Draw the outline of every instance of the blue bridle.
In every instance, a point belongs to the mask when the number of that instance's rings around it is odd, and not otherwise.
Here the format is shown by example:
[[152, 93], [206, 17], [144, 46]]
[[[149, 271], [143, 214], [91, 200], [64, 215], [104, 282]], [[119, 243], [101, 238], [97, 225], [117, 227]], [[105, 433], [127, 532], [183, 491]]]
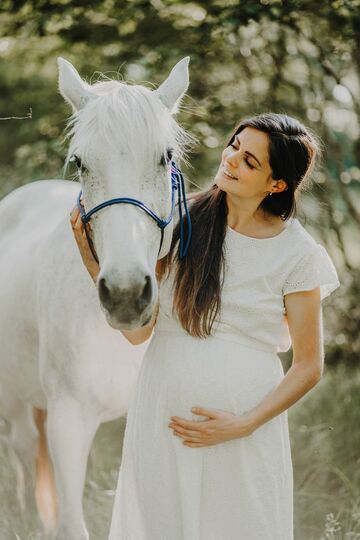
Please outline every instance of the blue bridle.
[[[77, 200], [77, 205], [80, 211], [81, 217], [90, 249], [95, 260], [99, 265], [99, 261], [90, 236], [87, 229], [87, 224], [90, 220], [93, 214], [102, 209], [110, 205], [123, 203], [130, 204], [137, 206], [147, 213], [151, 218], [155, 220], [161, 232], [160, 248], [158, 254], [160, 253], [163, 242], [165, 227], [172, 221], [175, 207], [175, 191], [178, 190], [178, 200], [180, 231], [179, 258], [182, 259], [187, 255], [191, 240], [192, 230], [190, 214], [187, 205], [184, 179], [181, 171], [172, 160], [171, 165], [171, 179], [172, 191], [171, 210], [169, 216], [164, 220], [158, 216], [142, 202], [136, 199], [127, 197], [114, 198], [99, 204], [93, 208], [88, 212], [86, 212], [80, 201], [82, 193], [80, 190]], [[182, 204], [183, 204], [187, 222], [187, 238], [185, 243], [185, 237], [183, 217]]]

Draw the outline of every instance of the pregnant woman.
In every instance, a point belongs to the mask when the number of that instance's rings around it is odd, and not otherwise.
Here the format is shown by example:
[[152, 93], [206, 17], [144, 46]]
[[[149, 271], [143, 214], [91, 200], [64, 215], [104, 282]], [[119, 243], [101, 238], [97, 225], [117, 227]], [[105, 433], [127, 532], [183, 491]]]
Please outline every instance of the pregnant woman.
[[[153, 335], [143, 361], [128, 412], [120, 471], [109, 538], [115, 540], [293, 540], [293, 478], [287, 410], [321, 379], [324, 357], [321, 301], [340, 285], [336, 270], [325, 248], [316, 242], [295, 217], [297, 196], [313, 169], [319, 146], [311, 131], [296, 120], [283, 114], [265, 113], [242, 121], [236, 128], [222, 154], [218, 171], [210, 188], [189, 197], [193, 233], [188, 256], [178, 258], [179, 222], [175, 227], [171, 252], [158, 263], [159, 297], [158, 308], [147, 326], [122, 333], [135, 346]], [[71, 218], [75, 236], [85, 264], [95, 282], [98, 271], [84, 236], [79, 213], [75, 207]], [[292, 343], [292, 365], [285, 375], [277, 352], [288, 350]]]

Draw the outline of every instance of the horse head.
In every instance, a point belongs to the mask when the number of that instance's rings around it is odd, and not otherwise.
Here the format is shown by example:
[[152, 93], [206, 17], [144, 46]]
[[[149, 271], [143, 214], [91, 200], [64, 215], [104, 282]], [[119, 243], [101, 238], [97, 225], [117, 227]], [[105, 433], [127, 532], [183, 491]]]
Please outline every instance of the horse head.
[[[68, 123], [70, 140], [67, 162], [72, 159], [78, 166], [84, 210], [88, 212], [105, 201], [120, 197], [140, 201], [163, 221], [171, 214], [172, 202], [171, 161], [176, 157], [181, 157], [189, 137], [173, 118], [189, 83], [187, 57], [178, 62], [166, 80], [155, 91], [140, 85], [130, 85], [119, 81], [107, 80], [90, 85], [83, 81], [74, 67], [66, 59], [59, 58], [59, 90], [64, 98], [73, 108], [73, 114]], [[172, 221], [165, 227], [163, 239], [157, 222], [139, 207], [131, 204], [112, 204], [91, 215], [91, 238], [100, 266], [97, 286], [100, 304], [109, 324], [115, 329], [130, 329], [148, 324], [157, 299], [156, 260], [168, 254], [172, 236]]]

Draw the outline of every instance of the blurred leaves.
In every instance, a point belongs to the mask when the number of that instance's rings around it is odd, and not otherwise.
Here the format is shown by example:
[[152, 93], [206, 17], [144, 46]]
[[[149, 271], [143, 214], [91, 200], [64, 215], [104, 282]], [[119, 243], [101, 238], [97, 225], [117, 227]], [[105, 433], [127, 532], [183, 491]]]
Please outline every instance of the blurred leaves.
[[[360, 401], [359, 385], [360, 381], [360, 369], [349, 369], [341, 363], [336, 369], [326, 370], [323, 378], [316, 388], [289, 409], [289, 419], [294, 467], [295, 495], [295, 527], [298, 539], [358, 538], [360, 533], [359, 507], [360, 509], [360, 452], [360, 432], [358, 428], [358, 420]], [[321, 536], [322, 528], [329, 530], [332, 511], [342, 523], [342, 536]]]
[[40, 178], [61, 176], [66, 149], [62, 144], [62, 132], [70, 110], [58, 94], [56, 56], [63, 56], [73, 62], [86, 81], [95, 82], [101, 71], [111, 77], [160, 84], [179, 58], [190, 55], [190, 87], [179, 118], [182, 124], [199, 139], [200, 145], [193, 151], [188, 177], [198, 185], [211, 180], [217, 166], [220, 153], [230, 131], [240, 118], [264, 111], [282, 112], [296, 117], [316, 132], [324, 143], [324, 161], [314, 174], [313, 191], [305, 190], [302, 195], [306, 225], [329, 250], [341, 275], [344, 290], [333, 293], [336, 318], [327, 314], [329, 327], [328, 361], [345, 360], [335, 344], [338, 335], [347, 337], [341, 348], [347, 359], [356, 360], [351, 348], [359, 335], [360, 325], [353, 295], [359, 290], [357, 284], [360, 262], [360, 125], [360, 0], [333, 0], [325, 3], [312, 0], [259, 0], [244, 2], [236, 0], [203, 0], [188, 2], [172, 0], [3, 0], [0, 7], [0, 117], [24, 116], [31, 106], [33, 113], [33, 120], [0, 122], [0, 150], [1, 196], [20, 184]]

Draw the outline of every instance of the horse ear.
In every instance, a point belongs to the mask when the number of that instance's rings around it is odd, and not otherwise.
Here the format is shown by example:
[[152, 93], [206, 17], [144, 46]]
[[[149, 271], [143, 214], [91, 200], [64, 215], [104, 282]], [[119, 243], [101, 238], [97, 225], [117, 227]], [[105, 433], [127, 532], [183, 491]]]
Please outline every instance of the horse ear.
[[72, 64], [63, 58], [58, 56], [59, 80], [59, 91], [66, 101], [72, 106], [74, 110], [78, 110], [84, 107], [89, 100], [96, 98], [96, 95], [91, 92], [90, 87], [86, 82], [82, 80], [79, 74]]
[[179, 104], [189, 85], [189, 75], [188, 68], [190, 57], [188, 56], [181, 60], [175, 65], [167, 78], [155, 92], [166, 107], [174, 114], [178, 111]]

